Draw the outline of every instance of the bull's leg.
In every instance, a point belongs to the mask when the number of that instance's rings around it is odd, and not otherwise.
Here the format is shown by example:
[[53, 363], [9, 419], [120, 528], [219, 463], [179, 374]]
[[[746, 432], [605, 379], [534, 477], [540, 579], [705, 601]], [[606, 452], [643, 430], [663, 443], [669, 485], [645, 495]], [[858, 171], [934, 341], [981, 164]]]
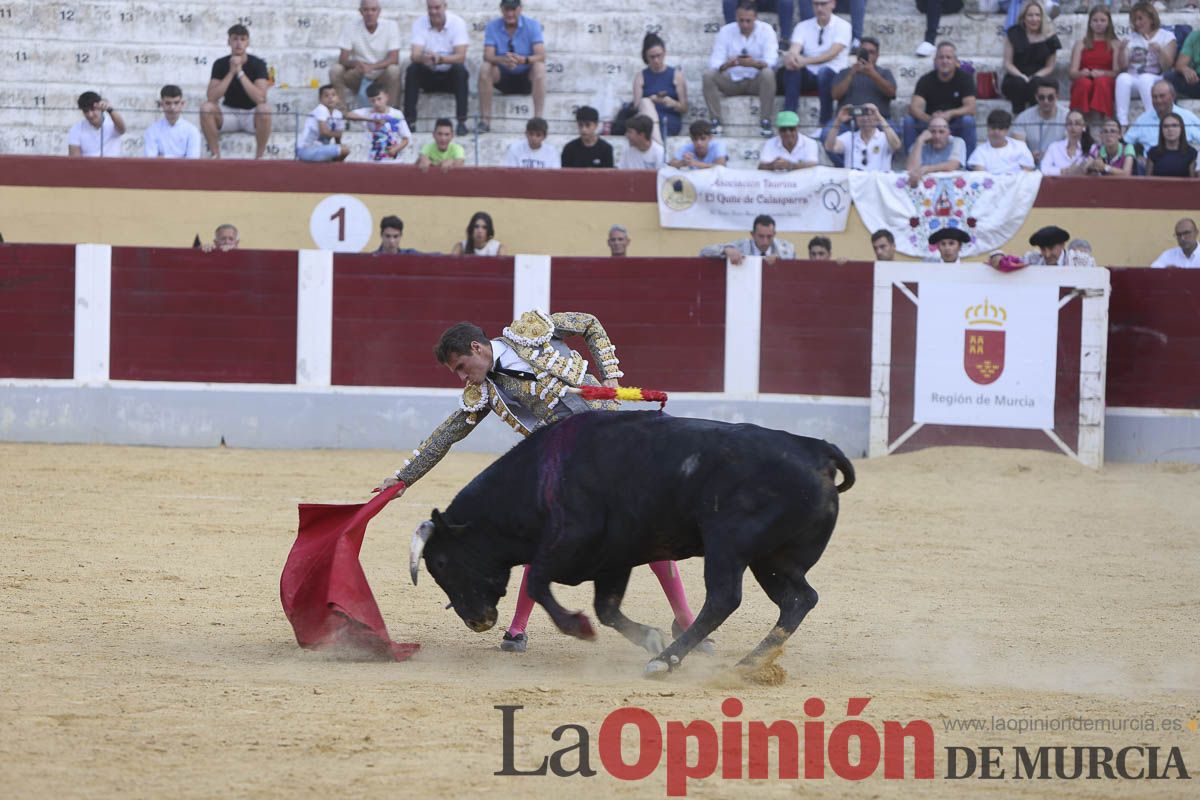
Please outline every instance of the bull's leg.
[[723, 552], [705, 552], [705, 574], [706, 594], [705, 601], [694, 623], [662, 652], [646, 665], [645, 674], [649, 677], [654, 677], [675, 669], [686, 655], [705, 639], [740, 606], [745, 564], [732, 554]]
[[594, 582], [595, 596], [594, 605], [600, 623], [616, 630], [636, 645], [644, 648], [655, 655], [664, 649], [667, 639], [664, 632], [629, 619], [621, 612], [620, 607], [631, 571], [627, 569], [619, 573], [615, 572], [597, 576]]
[[764, 639], [748, 654], [738, 662], [738, 667], [756, 668], [772, 661], [778, 654], [783, 644], [795, 631], [808, 613], [818, 602], [818, 594], [807, 582], [803, 571], [798, 564], [789, 564], [776, 553], [773, 557], [760, 560], [750, 564], [751, 571], [768, 596], [781, 610], [776, 624]]
[[550, 582], [546, 578], [544, 572], [537, 563], [531, 565], [528, 573], [528, 592], [530, 597], [545, 609], [558, 629], [568, 635], [587, 640], [595, 639], [595, 631], [585, 614], [581, 612], [569, 612], [557, 602], [550, 590]]

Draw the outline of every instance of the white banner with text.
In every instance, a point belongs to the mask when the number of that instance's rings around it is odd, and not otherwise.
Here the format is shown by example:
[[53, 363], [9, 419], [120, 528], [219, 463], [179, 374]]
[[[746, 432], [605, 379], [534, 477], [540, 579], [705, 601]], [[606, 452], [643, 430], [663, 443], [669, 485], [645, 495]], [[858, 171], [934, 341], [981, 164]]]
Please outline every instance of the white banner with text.
[[787, 172], [744, 170], [717, 167], [703, 170], [679, 170], [667, 167], [658, 172], [657, 193], [661, 227], [750, 232], [755, 217], [765, 213], [775, 220], [777, 232], [834, 232], [845, 230], [850, 206], [848, 171], [829, 167], [818, 167]]

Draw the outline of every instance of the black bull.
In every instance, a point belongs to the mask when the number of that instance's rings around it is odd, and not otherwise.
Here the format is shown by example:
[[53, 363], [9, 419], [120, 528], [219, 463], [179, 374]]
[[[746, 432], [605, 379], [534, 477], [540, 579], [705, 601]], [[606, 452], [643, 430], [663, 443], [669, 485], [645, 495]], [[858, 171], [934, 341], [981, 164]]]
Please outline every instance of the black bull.
[[[668, 416], [655, 412], [577, 414], [535, 433], [496, 461], [462, 489], [443, 514], [437, 511], [413, 533], [410, 568], [415, 583], [421, 557], [463, 621], [477, 633], [491, 628], [497, 620], [496, 602], [504, 595], [512, 566], [529, 563], [528, 590], [563, 633], [590, 640], [595, 634], [585, 614], [569, 612], [555, 600], [549, 585], [594, 581], [595, 609], [600, 621], [656, 655], [647, 666], [648, 673], [670, 670], [740, 605], [744, 572], [747, 567], [780, 611], [776, 626], [739, 664], [755, 668], [774, 656], [817, 602], [818, 594], [806, 581], [806, 573], [820, 558], [836, 524], [840, 493], [854, 485], [853, 465], [834, 444], [756, 426]], [[703, 555], [706, 598], [693, 626], [659, 653], [665, 639], [659, 631], [626, 618], [619, 609], [633, 565]], [[845, 481], [834, 485], [839, 469]]]

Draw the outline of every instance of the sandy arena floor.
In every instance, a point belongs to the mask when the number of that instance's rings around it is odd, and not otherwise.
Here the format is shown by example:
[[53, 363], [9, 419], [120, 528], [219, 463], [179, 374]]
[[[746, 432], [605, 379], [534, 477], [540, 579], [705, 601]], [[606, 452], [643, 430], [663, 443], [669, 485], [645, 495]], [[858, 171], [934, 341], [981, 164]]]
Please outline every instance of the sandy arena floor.
[[[883, 765], [863, 786], [827, 773], [826, 780], [692, 780], [689, 797], [906, 796], [1192, 796], [1200, 771], [1200, 533], [1200, 468], [1176, 465], [1112, 465], [1096, 474], [1052, 454], [961, 449], [858, 462], [858, 485], [842, 498], [842, 517], [826, 555], [809, 576], [822, 598], [780, 659], [790, 678], [777, 688], [742, 684], [727, 669], [774, 623], [776, 612], [748, 573], [743, 607], [718, 631], [719, 657], [689, 659], [681, 671], [658, 683], [640, 677], [646, 655], [606, 628], [591, 645], [563, 637], [536, 611], [527, 655], [499, 652], [500, 630], [474, 635], [459, 621], [432, 580], [409, 586], [406, 555], [411, 530], [490, 460], [469, 454], [453, 456], [371, 524], [362, 559], [394, 639], [421, 642], [420, 654], [407, 663], [360, 663], [298, 649], [279, 605], [277, 578], [295, 534], [297, 501], [357, 501], [398, 463], [389, 452], [269, 452], [0, 444], [0, 594], [5, 612], [0, 627], [0, 782], [7, 797], [612, 797], [665, 797], [665, 766], [641, 782], [621, 782], [602, 771], [596, 741], [604, 716], [622, 706], [644, 706], [661, 720], [722, 722], [721, 701], [734, 695], [746, 704], [741, 720], [803, 720], [807, 697], [826, 701], [826, 733], [844, 719], [847, 697], [872, 697], [863, 717], [880, 731], [884, 720], [929, 720], [936, 736], [936, 780], [882, 780]], [[1192, 781], [945, 780], [947, 746], [1002, 746], [1010, 776], [1015, 745], [1138, 745], [1178, 746]], [[551, 731], [570, 722], [589, 730], [592, 777], [502, 777], [501, 704], [518, 704], [516, 765], [525, 770], [576, 738], [552, 741]], [[1168, 721], [1177, 731], [1039, 732], [947, 730], [961, 718], [1138, 720]], [[637, 570], [625, 607], [632, 617], [666, 627], [669, 611], [648, 568]], [[701, 564], [682, 564], [694, 609], [702, 603]], [[590, 609], [590, 586], [557, 590], [566, 605]], [[511, 613], [516, 574], [501, 619]]]

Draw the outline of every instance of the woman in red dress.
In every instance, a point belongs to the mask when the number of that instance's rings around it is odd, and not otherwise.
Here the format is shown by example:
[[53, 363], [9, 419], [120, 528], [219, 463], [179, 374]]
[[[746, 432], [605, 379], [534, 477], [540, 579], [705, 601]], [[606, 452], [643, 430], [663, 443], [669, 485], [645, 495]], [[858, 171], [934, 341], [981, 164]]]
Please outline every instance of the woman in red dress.
[[1070, 103], [1070, 108], [1084, 113], [1091, 124], [1114, 116], [1114, 99], [1116, 68], [1116, 37], [1110, 11], [1105, 5], [1097, 5], [1091, 9], [1088, 19], [1088, 29], [1086, 35], [1074, 45], [1068, 75], [1072, 79]]

